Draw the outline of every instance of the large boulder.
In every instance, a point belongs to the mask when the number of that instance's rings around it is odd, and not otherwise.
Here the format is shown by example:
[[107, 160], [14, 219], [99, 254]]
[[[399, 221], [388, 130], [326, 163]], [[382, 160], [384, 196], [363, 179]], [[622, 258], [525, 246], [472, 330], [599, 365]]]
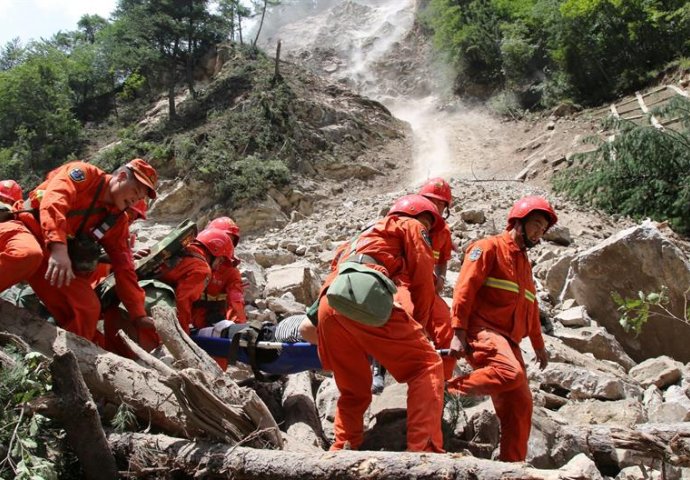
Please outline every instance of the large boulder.
[[302, 262], [298, 262], [290, 265], [272, 267], [266, 270], [267, 280], [265, 291], [267, 297], [272, 296], [279, 297], [289, 292], [294, 296], [295, 300], [305, 305], [310, 305], [314, 302], [318, 295], [321, 284], [319, 277], [312, 269], [309, 264]]
[[687, 347], [687, 340], [690, 336], [690, 325], [671, 318], [651, 315], [641, 334], [627, 333], [619, 323], [620, 314], [611, 296], [613, 291], [626, 298], [637, 298], [639, 290], [646, 293], [660, 291], [663, 286], [667, 287], [670, 300], [667, 308], [676, 315], [682, 316], [685, 303], [684, 296], [690, 284], [690, 266], [684, 254], [650, 222], [622, 231], [590, 249], [577, 255], [571, 263], [569, 275], [564, 290], [564, 298], [573, 297], [579, 305], [583, 305], [594, 318], [620, 341], [627, 353], [638, 362], [648, 358], [667, 355], [684, 362], [690, 361], [690, 351]]
[[615, 362], [624, 367], [626, 371], [635, 366], [636, 364], [625, 352], [615, 337], [607, 332], [604, 328], [596, 326], [588, 326], [580, 328], [566, 328], [556, 324], [554, 331], [554, 336], [561, 339], [565, 344], [583, 353], [592, 353], [596, 358]]

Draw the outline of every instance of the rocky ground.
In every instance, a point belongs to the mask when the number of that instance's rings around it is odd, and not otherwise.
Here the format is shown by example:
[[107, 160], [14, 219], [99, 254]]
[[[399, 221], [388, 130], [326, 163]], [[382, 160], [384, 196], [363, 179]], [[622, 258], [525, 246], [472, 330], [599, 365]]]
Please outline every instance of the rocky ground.
[[[386, 141], [332, 167], [322, 167], [318, 175], [297, 176], [288, 188], [270, 191], [268, 200], [230, 212], [246, 232], [237, 250], [247, 285], [245, 298], [251, 320], [276, 322], [288, 316], [301, 313], [314, 299], [336, 247], [386, 212], [398, 196], [413, 192], [424, 179], [440, 173], [451, 182], [455, 200], [448, 220], [457, 249], [451, 261], [444, 295], [450, 298], [465, 248], [475, 239], [503, 231], [508, 210], [516, 199], [527, 194], [545, 194], [555, 205], [560, 222], [531, 253], [551, 363], [544, 372], [533, 367], [530, 343], [523, 345], [536, 406], [527, 462], [544, 469], [571, 468], [568, 478], [690, 478], [690, 471], [672, 466], [671, 444], [665, 445], [667, 457], [663, 453], [620, 448], [603, 454], [592, 451], [587, 432], [594, 428], [631, 429], [645, 433], [657, 428], [681, 431], [690, 419], [690, 357], [686, 347], [690, 327], [681, 320], [651, 316], [640, 337], [625, 332], [618, 322], [620, 313], [611, 299], [611, 291], [630, 298], [669, 287], [669, 309], [682, 317], [690, 275], [688, 243], [662, 224], [636, 222], [572, 204], [551, 192], [549, 180], [554, 172], [568, 167], [572, 153], [591, 147], [582, 141], [590, 135], [603, 135], [588, 114], [564, 106], [546, 114], [508, 121], [494, 116], [484, 107], [428, 95], [435, 88], [426, 81], [431, 68], [414, 62], [429, 51], [410, 36], [394, 45], [389, 54], [374, 57], [383, 87], [377, 98], [410, 127], [400, 126], [401, 135], [388, 135]], [[330, 443], [337, 390], [327, 373], [303, 373], [272, 384], [260, 384], [256, 387], [279, 423], [284, 422], [288, 449], [319, 452]], [[343, 39], [354, 18], [367, 18], [367, 11], [351, 1], [340, 12], [351, 20], [338, 18], [338, 35], [314, 27], [308, 31], [294, 24], [288, 32], [308, 32], [320, 48], [302, 49], [299, 41], [283, 45], [291, 61], [299, 61], [330, 79], [336, 89], [364, 87], [359, 91], [372, 91], [372, 77], [350, 75], [348, 53], [358, 48]], [[447, 449], [490, 459], [496, 452], [499, 430], [491, 402], [485, 398], [462, 403], [449, 399], [443, 421]], [[404, 450], [405, 387], [390, 381], [382, 394], [376, 396], [367, 414], [366, 449]], [[142, 242], [153, 242], [168, 227], [156, 225], [155, 208], [152, 222], [135, 227]], [[297, 396], [310, 414], [295, 422], [290, 398]], [[195, 211], [202, 227], [213, 209]], [[333, 13], [324, 13], [322, 24], [333, 25]], [[162, 205], [159, 211], [176, 212]], [[342, 40], [330, 46], [329, 38]]]

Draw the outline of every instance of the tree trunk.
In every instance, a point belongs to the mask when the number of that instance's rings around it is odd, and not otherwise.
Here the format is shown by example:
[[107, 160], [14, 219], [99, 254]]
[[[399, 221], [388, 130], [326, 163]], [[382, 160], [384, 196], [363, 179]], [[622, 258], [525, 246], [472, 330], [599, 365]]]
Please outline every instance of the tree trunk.
[[100, 399], [105, 399], [117, 405], [127, 403], [139, 419], [146, 424], [150, 423], [167, 433], [175, 435], [198, 435], [202, 432], [188, 424], [170, 388], [163, 384], [157, 372], [141, 366], [133, 361], [105, 351], [83, 338], [49, 324], [45, 319], [33, 315], [23, 309], [17, 308], [2, 300], [0, 304], [0, 329], [19, 336], [29, 344], [30, 348], [41, 353], [50, 358], [55, 354], [68, 349], [75, 353], [84, 379], [93, 396]]
[[261, 32], [265, 17], [265, 12], [266, 14], [268, 0], [264, 0], [263, 8], [262, 10], [262, 14], [257, 32], [256, 36], [252, 44], [252, 45], [255, 49], [259, 37]]
[[282, 79], [282, 77], [280, 73], [280, 58], [282, 41], [280, 39], [277, 43], [276, 51], [275, 64], [274, 75], [272, 81], [273, 85], [274, 84], [278, 82]]
[[53, 383], [53, 390], [59, 401], [60, 419], [66, 431], [67, 440], [79, 459], [83, 471], [86, 478], [117, 479], [117, 469], [114, 457], [110, 449], [100, 422], [100, 418], [93, 400], [80, 373], [76, 357], [70, 350], [62, 354], [55, 355], [50, 367]]
[[[513, 478], [539, 480], [556, 480], [563, 477], [573, 480], [588, 480], [583, 476], [562, 476], [558, 470], [540, 470], [521, 463], [504, 463], [455, 454], [413, 453], [409, 452], [348, 451], [313, 453], [275, 451], [189, 441], [158, 435], [130, 433], [108, 435], [109, 442], [118, 459], [131, 461], [129, 468], [132, 473], [150, 468], [191, 477], [209, 479], [231, 478], [235, 480], [325, 480], [329, 479], [346, 480], [358, 480], [436, 479], [494, 480], [500, 478]], [[137, 452], [156, 451], [155, 464], [147, 463]]]
[[[653, 459], [677, 466], [690, 467], [690, 451], [687, 446], [690, 441], [690, 423], [684, 422], [666, 424], [639, 424], [633, 429], [629, 429], [606, 425], [588, 426], [565, 426], [559, 435], [559, 443], [566, 446], [569, 454], [581, 452], [594, 459], [597, 466], [603, 473], [620, 469], [619, 455], [615, 450], [620, 449], [628, 450], [641, 459]], [[556, 457], [560, 454], [557, 447], [553, 452]], [[570, 458], [559, 459], [559, 463], [566, 461]]]
[[[180, 403], [189, 419], [200, 422], [206, 432], [215, 432], [220, 441], [239, 441], [254, 433], [258, 443], [264, 442], [273, 446], [282, 447], [282, 439], [278, 427], [269, 410], [253, 389], [240, 388], [228, 375], [224, 375], [217, 363], [204, 351], [193, 342], [181, 327], [174, 310], [163, 306], [155, 306], [152, 311], [156, 329], [161, 339], [171, 353], [185, 369], [173, 375], [168, 374], [164, 382], [172, 388], [181, 399]], [[245, 426], [238, 431], [233, 430], [241, 425]], [[232, 426], [229, 438], [227, 426]], [[176, 392], [184, 385], [183, 393]], [[193, 399], [200, 403], [194, 406]]]
[[167, 433], [186, 437], [210, 435], [228, 442], [242, 441], [254, 445], [282, 446], [282, 440], [272, 416], [253, 390], [239, 388], [230, 378], [209, 376], [195, 369], [188, 369], [177, 372], [139, 349], [152, 367], [148, 368], [128, 359], [106, 352], [87, 340], [58, 328], [22, 309], [17, 308], [6, 302], [0, 300], [0, 329], [22, 337], [32, 349], [40, 352], [49, 357], [66, 349], [72, 350], [79, 361], [79, 367], [87, 385], [95, 397], [105, 399], [117, 405], [127, 403], [143, 423], [150, 424]]
[[169, 118], [172, 122], [176, 117], [175, 91], [177, 76], [177, 60], [179, 53], [179, 38], [176, 38], [172, 52], [173, 52], [169, 59], [170, 64], [169, 65], [168, 93], [169, 113]]
[[285, 417], [284, 427], [287, 434], [305, 443], [324, 449], [325, 443], [321, 423], [312, 393], [311, 372], [303, 372], [288, 376], [282, 399], [282, 404]]
[[[138, 451], [159, 451], [155, 466], [139, 460], [139, 467], [155, 467], [207, 479], [231, 477], [236, 480], [257, 479], [303, 480], [320, 479], [356, 480], [363, 479], [460, 479], [485, 480], [501, 478], [513, 478], [537, 480], [591, 480], [591, 471], [581, 467], [585, 454], [572, 451], [567, 461], [574, 460], [557, 470], [534, 469], [523, 463], [506, 463], [457, 454], [440, 454], [400, 452], [359, 451], [319, 452], [292, 452], [259, 450], [236, 446], [187, 441], [159, 435], [130, 433], [109, 435], [108, 440], [118, 459], [135, 459]], [[690, 425], [679, 423], [675, 424], [640, 425], [636, 430], [602, 426], [575, 428], [584, 441], [589, 443], [589, 456], [597, 460], [618, 448], [631, 450], [646, 459], [660, 453], [676, 466], [690, 466], [687, 443], [690, 436]]]

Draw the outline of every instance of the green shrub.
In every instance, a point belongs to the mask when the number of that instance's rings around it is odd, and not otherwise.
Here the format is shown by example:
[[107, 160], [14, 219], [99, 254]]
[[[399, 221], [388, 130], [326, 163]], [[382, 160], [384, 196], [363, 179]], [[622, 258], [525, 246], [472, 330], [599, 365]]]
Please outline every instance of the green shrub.
[[505, 87], [520, 90], [527, 85], [542, 83], [538, 88], [544, 93], [542, 104], [554, 104], [568, 98], [579, 103], [594, 104], [640, 87], [669, 62], [683, 56], [687, 57], [690, 50], [690, 3], [678, 0], [431, 0], [427, 8], [420, 13], [420, 21], [433, 31], [434, 43], [438, 50], [449, 58], [456, 71], [456, 84], [469, 92], [471, 84], [489, 86], [497, 90]]
[[690, 146], [690, 101], [681, 96], [669, 103], [668, 107], [654, 113], [661, 119], [680, 118], [678, 130], [667, 129], [661, 130], [649, 125], [637, 125], [628, 121], [611, 119], [607, 121], [607, 128], [613, 128], [616, 134], [612, 142], [604, 141], [591, 153], [579, 155], [574, 166], [554, 176], [554, 187], [568, 196], [581, 202], [590, 204], [611, 213], [619, 213], [638, 218], [649, 217], [659, 221], [668, 220], [674, 228], [685, 234], [690, 234]]

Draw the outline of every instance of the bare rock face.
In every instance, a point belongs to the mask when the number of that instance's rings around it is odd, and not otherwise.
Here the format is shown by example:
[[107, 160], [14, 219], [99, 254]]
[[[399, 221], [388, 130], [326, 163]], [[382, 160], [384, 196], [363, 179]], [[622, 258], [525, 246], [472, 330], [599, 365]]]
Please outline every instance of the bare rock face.
[[690, 361], [690, 351], [687, 347], [687, 340], [690, 336], [690, 325], [673, 319], [651, 315], [640, 336], [625, 332], [619, 322], [620, 315], [610, 293], [614, 291], [627, 298], [637, 298], [639, 290], [646, 293], [660, 291], [662, 286], [668, 287], [670, 300], [668, 307], [675, 315], [683, 315], [684, 294], [690, 284], [690, 266], [682, 251], [669, 240], [649, 221], [641, 225], [624, 230], [577, 256], [573, 260], [564, 293], [565, 298], [572, 297], [581, 305], [585, 306], [594, 318], [618, 339], [629, 355], [638, 362], [648, 358], [667, 355], [684, 362]]
[[293, 264], [282, 266], [273, 267], [266, 270], [267, 278], [267, 282], [265, 292], [267, 296], [272, 296], [279, 297], [288, 292], [294, 296], [295, 300], [305, 305], [311, 305], [315, 300], [318, 295], [321, 284], [319, 277], [314, 272], [309, 264], [297, 262]]
[[281, 209], [280, 205], [270, 196], [260, 203], [241, 207], [233, 211], [233, 218], [240, 227], [243, 233], [249, 233], [270, 228], [280, 228], [284, 226], [288, 223], [289, 219]]
[[178, 219], [182, 216], [197, 216], [198, 213], [210, 205], [212, 200], [208, 194], [208, 185], [199, 181], [184, 181], [180, 180], [175, 182], [171, 182], [159, 189], [162, 191], [150, 209], [149, 215], [154, 216], [158, 221], [169, 219]]
[[552, 298], [556, 299], [559, 297], [565, 283], [570, 265], [574, 255], [563, 255], [551, 265], [546, 274], [544, 282], [544, 285]]

